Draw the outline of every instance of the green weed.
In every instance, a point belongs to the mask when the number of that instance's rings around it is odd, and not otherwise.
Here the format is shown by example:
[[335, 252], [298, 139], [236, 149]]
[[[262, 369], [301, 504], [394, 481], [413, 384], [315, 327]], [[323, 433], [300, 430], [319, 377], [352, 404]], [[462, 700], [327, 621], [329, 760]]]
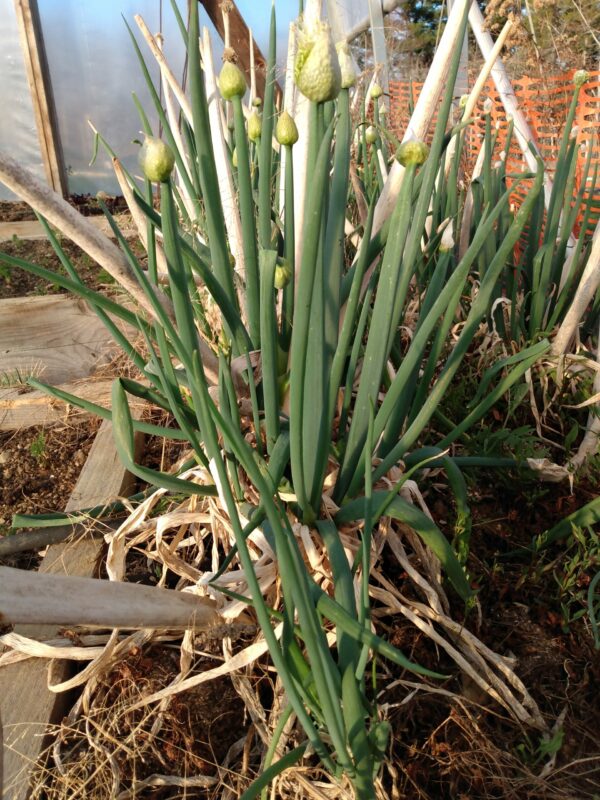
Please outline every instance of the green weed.
[[47, 456], [47, 444], [45, 435], [42, 429], [37, 435], [31, 443], [29, 449], [30, 455], [38, 462], [44, 461]]

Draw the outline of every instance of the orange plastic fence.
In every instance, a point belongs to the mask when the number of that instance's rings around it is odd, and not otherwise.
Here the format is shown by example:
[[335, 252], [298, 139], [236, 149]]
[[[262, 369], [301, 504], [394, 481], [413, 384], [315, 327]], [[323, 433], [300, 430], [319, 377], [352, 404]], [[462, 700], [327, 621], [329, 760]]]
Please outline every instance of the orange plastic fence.
[[[574, 91], [573, 70], [562, 74], [545, 77], [543, 81], [527, 77], [512, 82], [519, 106], [525, 115], [550, 175], [554, 173], [562, 132]], [[584, 189], [584, 199], [588, 199], [592, 206], [590, 230], [595, 226], [600, 216], [600, 72], [590, 72], [590, 79], [581, 89], [574, 123], [579, 151], [577, 164], [575, 193], [581, 188], [588, 151], [592, 149], [591, 166]], [[505, 148], [508, 125], [504, 108], [491, 78], [480, 96], [473, 123], [467, 131], [465, 153], [465, 175], [470, 176], [483, 141], [485, 122], [482, 114], [484, 101], [489, 97], [493, 103], [491, 114], [493, 126], [499, 128], [495, 154], [497, 159]], [[403, 135], [423, 83], [390, 82], [390, 114], [392, 129], [399, 138]], [[526, 171], [525, 161], [514, 136], [510, 150], [506, 155], [508, 172]], [[594, 167], [597, 163], [599, 172], [594, 183]]]

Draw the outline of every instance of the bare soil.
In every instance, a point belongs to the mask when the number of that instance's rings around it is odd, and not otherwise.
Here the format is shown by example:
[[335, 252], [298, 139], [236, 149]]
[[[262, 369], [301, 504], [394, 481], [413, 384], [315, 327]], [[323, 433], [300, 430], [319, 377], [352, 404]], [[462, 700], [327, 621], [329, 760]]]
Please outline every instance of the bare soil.
[[[600, 728], [600, 706], [597, 699], [600, 682], [600, 656], [593, 643], [586, 617], [566, 621], [561, 602], [565, 600], [556, 581], [567, 567], [568, 546], [563, 542], [534, 557], [508, 554], [531, 545], [532, 538], [596, 496], [595, 483], [584, 480], [571, 496], [568, 487], [554, 487], [535, 500], [533, 494], [535, 486], [507, 480], [493, 482], [471, 494], [473, 525], [469, 571], [481, 605], [481, 626], [472, 611], [465, 622], [494, 652], [516, 658], [516, 670], [540, 708], [551, 729], [556, 723], [556, 771], [545, 777], [543, 770], [552, 755], [538, 732], [523, 729], [510, 720], [473, 685], [457, 677], [442, 685], [463, 698], [458, 700], [419, 692], [406, 704], [406, 688], [400, 687], [381, 697], [393, 707], [389, 718], [395, 731], [391, 757], [395, 772], [388, 776], [391, 796], [418, 798], [422, 800], [551, 800], [593, 800], [600, 797], [600, 748], [596, 733]], [[406, 623], [391, 625], [386, 635], [420, 664], [442, 671], [456, 672], [443, 653]], [[574, 585], [584, 588], [600, 566], [598, 562], [580, 564]], [[453, 518], [447, 499], [440, 498], [436, 517]], [[573, 591], [572, 614], [583, 609], [584, 592]], [[401, 574], [394, 578], [392, 565], [385, 573], [390, 580], [402, 581]], [[456, 605], [454, 617], [460, 619], [461, 607]]]
[[[22, 297], [33, 295], [68, 294], [67, 290], [56, 284], [43, 279], [23, 269], [13, 268], [1, 260], [3, 253], [13, 257], [28, 261], [64, 276], [68, 276], [59, 259], [49, 243], [44, 240], [29, 240], [16, 238], [12, 241], [0, 243], [0, 298]], [[96, 290], [105, 290], [115, 286], [111, 276], [96, 264], [82, 251], [75, 245], [63, 239], [60, 244], [75, 267], [82, 281], [90, 288]]]
[[[7, 222], [11, 222], [33, 220], [37, 219], [35, 213], [27, 203], [15, 201], [0, 201], [0, 221]], [[90, 216], [101, 215], [103, 212], [96, 198], [89, 195], [71, 195], [68, 199], [69, 203], [84, 216]], [[115, 197], [105, 196], [103, 199], [111, 213], [115, 213], [121, 211], [125, 211], [127, 207], [123, 197]]]
[[92, 417], [85, 417], [76, 422], [44, 428], [35, 426], [21, 431], [0, 433], [0, 468], [2, 472], [2, 485], [0, 489], [0, 535], [7, 535], [13, 513], [34, 514], [63, 510], [86, 459], [99, 426], [99, 420]]

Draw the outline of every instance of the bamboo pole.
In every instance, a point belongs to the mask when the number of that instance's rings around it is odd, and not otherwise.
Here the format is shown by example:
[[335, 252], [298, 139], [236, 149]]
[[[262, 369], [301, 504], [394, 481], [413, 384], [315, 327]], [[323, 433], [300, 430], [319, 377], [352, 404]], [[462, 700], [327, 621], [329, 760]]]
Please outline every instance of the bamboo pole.
[[[188, 174], [190, 174], [189, 154], [183, 140], [180, 128], [180, 119], [176, 106], [173, 93], [166, 77], [161, 72], [161, 81], [166, 112], [172, 134]], [[195, 211], [193, 202], [182, 175], [178, 166], [176, 164], [175, 173], [178, 179], [177, 183], [181, 198], [190, 219], [195, 219]], [[164, 40], [159, 33], [156, 37], [156, 41], [162, 53]]]
[[[512, 20], [507, 20], [493, 47], [485, 61], [471, 92], [469, 92], [467, 101], [463, 111], [461, 122], [464, 123], [469, 120], [473, 113], [480, 95], [485, 85], [505, 43], [512, 26]], [[445, 168], [445, 175], [448, 176], [456, 150], [456, 136], [450, 142], [447, 150]]]
[[[103, 234], [85, 217], [78, 212], [58, 194], [45, 185], [13, 159], [0, 152], [0, 181], [46, 219], [85, 252], [104, 269], [155, 319], [155, 313], [151, 304], [137, 283], [125, 256], [111, 240]], [[161, 291], [158, 296], [165, 309], [174, 318], [170, 301]]]
[[[348, 31], [346, 32], [345, 37], [346, 41], [350, 43], [366, 30], [368, 29], [371, 24], [370, 14], [362, 19]], [[403, 0], [383, 0], [382, 5], [382, 10], [383, 14], [389, 14], [402, 4]]]
[[[587, 460], [591, 456], [597, 453], [600, 441], [600, 425], [599, 404], [597, 401], [589, 410], [586, 431], [576, 454], [571, 460], [570, 465], [574, 470], [579, 469]], [[591, 392], [592, 397], [600, 395], [600, 368], [595, 374]], [[596, 355], [596, 361], [600, 366], [600, 329], [598, 332], [598, 343]]]
[[[202, 34], [202, 52], [211, 134], [224, 217], [231, 252], [235, 260], [235, 270], [243, 279], [245, 275], [245, 262], [241, 220], [236, 199], [236, 194], [230, 164], [230, 160], [224, 133], [225, 123], [214, 68], [212, 45], [208, 28], [204, 27]], [[243, 303], [239, 304], [244, 307]]]

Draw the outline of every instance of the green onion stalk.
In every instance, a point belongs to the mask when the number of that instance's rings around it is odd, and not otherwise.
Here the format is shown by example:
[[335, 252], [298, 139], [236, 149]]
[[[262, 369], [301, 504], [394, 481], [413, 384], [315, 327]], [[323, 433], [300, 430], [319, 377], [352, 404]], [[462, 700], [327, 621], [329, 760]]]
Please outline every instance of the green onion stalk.
[[[134, 313], [127, 305], [86, 287], [49, 226], [47, 232], [68, 273], [64, 276], [12, 256], [0, 256], [1, 262], [53, 281], [87, 300], [142, 376], [115, 380], [110, 411], [35, 380], [30, 383], [51, 395], [112, 420], [118, 454], [131, 471], [150, 484], [178, 494], [219, 496], [231, 521], [235, 544], [220, 568], [224, 572], [236, 558], [245, 572], [249, 594], [243, 598], [254, 610], [288, 699], [265, 759], [263, 776], [242, 796], [247, 800], [266, 790], [267, 783], [311, 749], [334, 776], [346, 775], [358, 800], [375, 797], [375, 783], [391, 730], [376, 704], [377, 687], [365, 674], [372, 655], [432, 679], [443, 677], [412, 662], [372, 631], [369, 589], [372, 532], [382, 515], [411, 526], [438, 558], [456, 596], [467, 605], [472, 595], [464, 565], [468, 552], [469, 512], [459, 462], [446, 453], [549, 349], [542, 337], [492, 367], [482, 380], [482, 389], [452, 431], [426, 438], [427, 426], [438, 411], [494, 302], [516, 244], [538, 209], [544, 171], [541, 164], [521, 208], [512, 216], [503, 174], [487, 164], [464, 254], [457, 254], [453, 238], [460, 238], [459, 206], [448, 198], [456, 188], [456, 175], [443, 176], [448, 121], [460, 51], [454, 54], [431, 145], [409, 139], [395, 153], [405, 172], [390, 220], [372, 235], [383, 175], [368, 183], [368, 213], [362, 223], [351, 223], [360, 238], [352, 265], [347, 262], [346, 226], [352, 216], [350, 103], [355, 77], [348, 47], [335, 48], [326, 23], [300, 24], [294, 81], [310, 103], [308, 131], [299, 131], [289, 112], [275, 110], [275, 14], [272, 10], [266, 88], [262, 109], [244, 117], [245, 78], [235, 63], [224, 63], [217, 84], [233, 118], [234, 172], [245, 274], [234, 275], [209, 125], [206, 89], [198, 49], [198, 8], [192, 2], [189, 31], [177, 16], [188, 50], [191, 121], [182, 120], [182, 136], [173, 136], [139, 46], [135, 47], [165, 134], [161, 141], [142, 114], [146, 138], [140, 157], [144, 184], [122, 170], [134, 202], [145, 217], [150, 267], [145, 272], [106, 208], [123, 259], [146, 298], [147, 313]], [[431, 519], [400, 496], [402, 484], [433, 462], [445, 469], [457, 503], [456, 550]], [[190, 443], [193, 459], [208, 475], [204, 486], [178, 474], [166, 474], [137, 463], [133, 437], [141, 430]], [[262, 595], [247, 537], [259, 526], [276, 554], [282, 589], [282, 606], [270, 609]], [[306, 563], [292, 523], [311, 525], [328, 555], [333, 589], [326, 594]], [[308, 174], [302, 228], [297, 227], [294, 204], [294, 146], [302, 134], [308, 136]], [[556, 275], [556, 250], [546, 257], [528, 243], [523, 271], [540, 285]], [[135, 419], [129, 407], [133, 396], [172, 413], [176, 425], [168, 428]], [[277, 738], [293, 712], [302, 731], [298, 746], [274, 761]], [[362, 531], [355, 562], [348, 561], [339, 530], [347, 524]], [[419, 314], [409, 345], [401, 339], [416, 286], [419, 290]], [[458, 339], [448, 348], [447, 338], [465, 296], [468, 304]], [[407, 465], [401, 479], [385, 490], [377, 483], [402, 461]], [[552, 218], [563, 222], [572, 223], [564, 199], [556, 195]], [[331, 480], [337, 513], [322, 507], [325, 481]], [[273, 148], [273, 137], [286, 154], [284, 175], [276, 175], [281, 159]], [[565, 175], [570, 181], [572, 148], [564, 147]], [[184, 214], [182, 194], [190, 198], [195, 220]], [[283, 208], [274, 201], [278, 180], [283, 181]], [[474, 299], [468, 291], [475, 273], [481, 285]], [[135, 337], [116, 326], [115, 318], [127, 322]], [[275, 637], [274, 622], [282, 622], [282, 638]], [[491, 155], [492, 133], [488, 128], [485, 145]], [[335, 631], [335, 647], [328, 646], [328, 631]], [[160, 209], [154, 208], [153, 191], [159, 191]], [[216, 329], [209, 329], [207, 319], [219, 318]], [[166, 263], [166, 276], [159, 276], [158, 264]], [[209, 316], [209, 303], [220, 313]]]

